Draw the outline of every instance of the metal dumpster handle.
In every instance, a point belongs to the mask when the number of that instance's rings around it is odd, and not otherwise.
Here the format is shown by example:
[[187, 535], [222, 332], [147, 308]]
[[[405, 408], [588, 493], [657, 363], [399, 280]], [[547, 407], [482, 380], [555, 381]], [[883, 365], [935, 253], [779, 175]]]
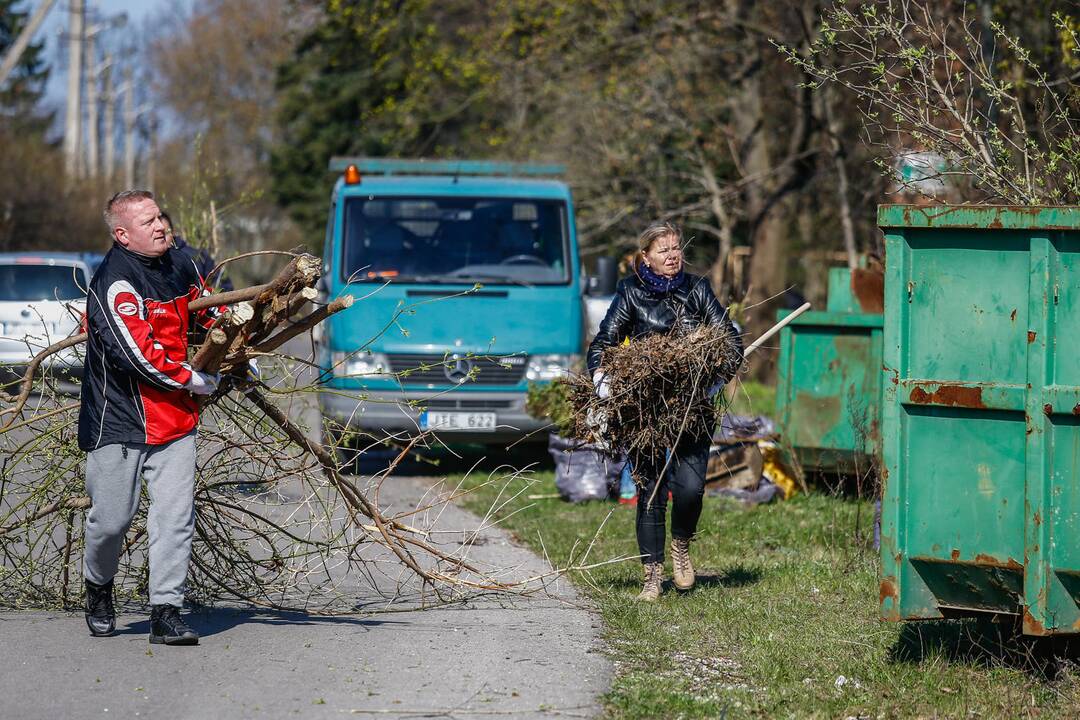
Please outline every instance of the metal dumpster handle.
[[796, 318], [811, 308], [811, 302], [806, 302], [773, 326], [752, 343], [744, 352], [744, 360], [767, 340]]

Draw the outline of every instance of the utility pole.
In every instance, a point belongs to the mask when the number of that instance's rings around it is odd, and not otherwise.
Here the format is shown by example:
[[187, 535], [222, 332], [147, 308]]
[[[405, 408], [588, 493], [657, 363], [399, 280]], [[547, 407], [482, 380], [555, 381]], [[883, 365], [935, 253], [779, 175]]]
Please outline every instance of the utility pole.
[[150, 113], [147, 122], [148, 135], [147, 140], [147, 155], [145, 164], [146, 180], [145, 184], [147, 189], [151, 191], [155, 191], [156, 173], [157, 139], [158, 120], [156, 114]]
[[136, 114], [134, 104], [134, 83], [130, 66], [125, 69], [125, 78], [123, 94], [124, 100], [123, 120], [124, 128], [124, 189], [133, 189], [134, 183], [135, 151], [134, 147]]
[[0, 63], [0, 86], [2, 86], [16, 66], [26, 48], [55, 3], [55, 0], [44, 0], [8, 51]]
[[70, 0], [68, 36], [68, 86], [66, 108], [64, 141], [65, 171], [68, 179], [74, 179], [77, 172], [81, 145], [80, 140], [81, 118], [81, 86], [85, 13], [84, 0]]
[[99, 133], [99, 117], [98, 68], [96, 64], [94, 50], [96, 32], [85, 32], [84, 45], [86, 55], [84, 62], [86, 69], [87, 115], [85, 169], [84, 177], [97, 178], [99, 165], [98, 143]]
[[138, 118], [152, 110], [151, 105], [145, 104], [135, 107], [135, 94], [134, 81], [132, 69], [129, 65], [124, 71], [125, 77], [123, 94], [124, 156], [123, 160], [125, 189], [133, 189], [135, 181], [136, 154], [135, 145]]
[[104, 97], [104, 111], [103, 124], [104, 146], [103, 175], [106, 180], [111, 180], [115, 173], [115, 106], [117, 100], [113, 80], [112, 56], [108, 52], [105, 57], [103, 99]]
[[102, 94], [100, 91], [102, 76], [108, 73], [112, 55], [106, 52], [104, 62], [98, 65], [96, 53], [96, 36], [111, 29], [124, 26], [127, 20], [126, 14], [121, 13], [88, 25], [84, 19], [83, 40], [85, 53], [84, 64], [84, 74], [86, 78], [87, 108], [87, 128], [84, 136], [86, 148], [85, 156], [80, 159], [83, 164], [83, 176], [97, 178], [101, 169], [100, 138], [100, 108]]
[[[102, 101], [106, 103], [105, 114], [108, 121], [103, 133], [107, 136], [112, 132], [113, 126], [112, 110], [109, 106], [112, 93], [110, 76], [112, 59], [111, 54], [106, 53], [102, 63], [95, 65], [93, 52], [95, 32], [90, 31], [86, 33], [86, 45], [91, 51], [86, 58], [87, 73], [87, 133], [86, 174], [95, 179], [101, 172], [101, 154], [99, 150], [99, 144], [102, 133], [99, 121]], [[103, 79], [106, 87], [105, 92], [99, 91]], [[108, 168], [112, 167], [108, 159], [105, 164]], [[106, 146], [112, 144], [106, 139]]]

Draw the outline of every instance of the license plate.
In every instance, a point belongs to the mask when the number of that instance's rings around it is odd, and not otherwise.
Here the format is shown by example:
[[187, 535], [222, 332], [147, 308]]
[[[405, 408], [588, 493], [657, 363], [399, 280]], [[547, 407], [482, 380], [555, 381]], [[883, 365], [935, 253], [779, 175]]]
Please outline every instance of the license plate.
[[449, 431], [492, 430], [496, 428], [496, 413], [486, 412], [478, 412], [474, 413], [466, 412], [426, 411], [420, 415], [420, 426], [422, 430]]

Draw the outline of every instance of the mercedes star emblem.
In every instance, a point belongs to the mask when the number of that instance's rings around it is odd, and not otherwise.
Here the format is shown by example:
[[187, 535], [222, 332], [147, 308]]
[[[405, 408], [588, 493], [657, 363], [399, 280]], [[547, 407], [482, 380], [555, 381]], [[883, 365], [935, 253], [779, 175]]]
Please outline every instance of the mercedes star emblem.
[[471, 360], [455, 353], [444, 366], [444, 372], [447, 378], [454, 383], [461, 384], [468, 380], [473, 368], [473, 364]]

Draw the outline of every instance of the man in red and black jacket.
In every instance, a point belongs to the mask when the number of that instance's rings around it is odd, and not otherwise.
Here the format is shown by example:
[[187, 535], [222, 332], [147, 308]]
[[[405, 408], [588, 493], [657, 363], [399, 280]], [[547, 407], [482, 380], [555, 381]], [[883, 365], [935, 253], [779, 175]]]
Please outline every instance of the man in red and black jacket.
[[204, 293], [203, 283], [191, 259], [170, 245], [157, 203], [148, 191], [128, 190], [111, 197], [103, 214], [114, 242], [91, 281], [87, 303], [88, 340], [79, 417], [79, 445], [87, 453], [86, 487], [93, 503], [85, 524], [84, 574], [87, 588], [86, 621], [93, 636], [111, 635], [115, 630], [113, 584], [125, 535], [138, 506], [143, 479], [151, 500], [147, 521], [149, 548], [151, 617], [150, 642], [170, 644], [198, 644], [198, 635], [180, 617], [194, 529], [195, 432], [199, 407], [194, 396], [211, 394], [220, 378], [193, 370], [187, 363], [190, 301]]

